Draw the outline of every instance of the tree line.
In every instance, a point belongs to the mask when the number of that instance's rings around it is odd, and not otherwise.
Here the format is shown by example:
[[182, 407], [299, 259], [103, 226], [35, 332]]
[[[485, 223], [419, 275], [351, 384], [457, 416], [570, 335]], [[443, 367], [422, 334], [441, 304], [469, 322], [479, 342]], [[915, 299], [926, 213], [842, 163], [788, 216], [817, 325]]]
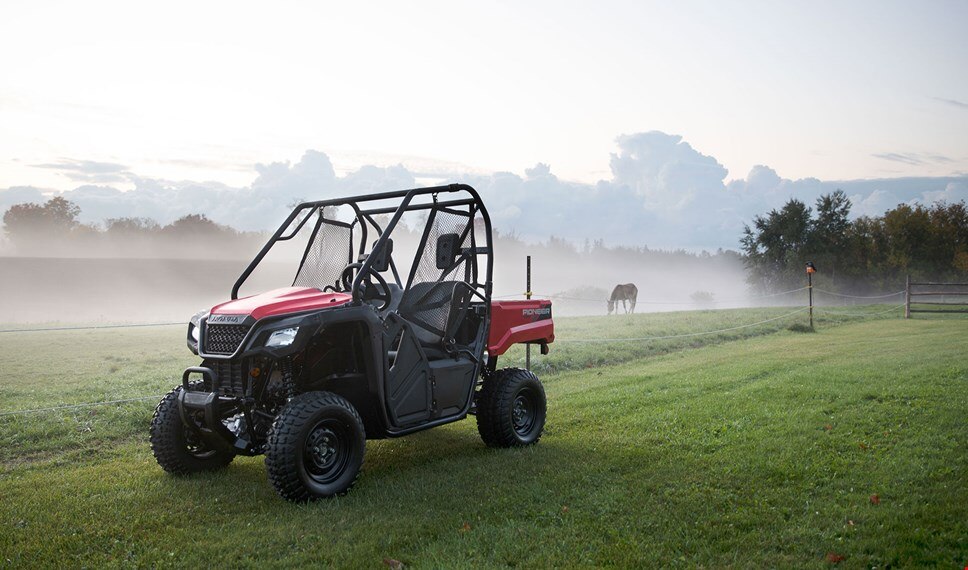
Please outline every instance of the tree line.
[[203, 214], [188, 214], [164, 226], [151, 218], [137, 217], [108, 218], [103, 225], [85, 224], [79, 221], [80, 207], [63, 197], [53, 197], [44, 204], [26, 203], [11, 206], [3, 215], [3, 230], [17, 254], [48, 256], [90, 254], [102, 254], [140, 256], [145, 255], [203, 257], [213, 255], [221, 257], [243, 251], [242, 246], [261, 244], [266, 236], [258, 232], [240, 232], [228, 226], [216, 223]]
[[751, 226], [746, 224], [741, 240], [741, 247], [749, 273], [748, 281], [759, 292], [770, 293], [797, 288], [805, 284], [805, 262], [812, 261], [819, 270], [814, 279], [815, 284], [838, 292], [859, 294], [900, 290], [908, 273], [916, 280], [963, 280], [968, 272], [968, 209], [963, 201], [953, 203], [937, 202], [929, 206], [901, 204], [879, 216], [862, 216], [853, 220], [848, 219], [852, 204], [843, 191], [838, 190], [818, 198], [813, 209], [798, 199], [790, 199], [782, 208], [754, 218]]
[[[27, 203], [11, 206], [3, 216], [3, 231], [19, 255], [75, 254], [125, 251], [136, 255], [166, 245], [193, 248], [198, 253], [215, 253], [221, 256], [227, 246], [248, 246], [243, 257], [250, 257], [268, 238], [268, 232], [243, 232], [211, 220], [204, 214], [189, 214], [165, 225], [145, 217], [126, 217], [106, 219], [103, 224], [83, 224], [78, 220], [81, 210], [76, 204], [62, 197], [54, 197], [43, 204]], [[601, 240], [587, 240], [580, 245], [552, 235], [545, 243], [527, 244], [527, 248], [536, 255], [564, 259], [597, 258], [617, 265], [632, 259], [644, 264], [659, 262], [671, 267], [711, 263], [735, 266], [741, 263], [739, 253], [729, 250], [694, 253], [683, 250], [656, 250], [646, 247], [608, 246]], [[502, 232], [495, 228], [493, 238], [499, 248], [525, 248], [526, 242], [514, 232]], [[401, 225], [394, 234], [408, 233], [412, 239], [419, 239], [419, 232]], [[384, 225], [390, 216], [376, 216]], [[296, 200], [290, 205], [294, 206], [303, 200]]]
[[[798, 199], [790, 199], [783, 207], [753, 218], [751, 225], [746, 225], [740, 241], [742, 254], [730, 251], [692, 253], [681, 250], [660, 251], [642, 247], [607, 247], [601, 241], [587, 242], [582, 246], [552, 237], [545, 244], [529, 245], [528, 250], [554, 258], [587, 259], [618, 265], [632, 261], [647, 264], [659, 262], [668, 267], [701, 265], [730, 267], [742, 262], [746, 266], [749, 283], [757, 293], [770, 293], [799, 288], [805, 283], [804, 264], [810, 260], [819, 268], [814, 284], [837, 292], [861, 294], [899, 290], [908, 274], [917, 280], [955, 280], [968, 278], [968, 210], [964, 201], [926, 205], [901, 204], [879, 216], [850, 219], [851, 202], [841, 190], [820, 197], [812, 208]], [[21, 255], [67, 256], [94, 255], [201, 257], [250, 257], [268, 238], [265, 232], [242, 232], [210, 220], [203, 214], [189, 214], [165, 225], [144, 217], [110, 218], [100, 225], [80, 223], [80, 207], [62, 197], [55, 197], [42, 204], [27, 203], [11, 206], [3, 215], [3, 231], [16, 252]], [[497, 247], [508, 250], [526, 247], [515, 234], [494, 233]]]

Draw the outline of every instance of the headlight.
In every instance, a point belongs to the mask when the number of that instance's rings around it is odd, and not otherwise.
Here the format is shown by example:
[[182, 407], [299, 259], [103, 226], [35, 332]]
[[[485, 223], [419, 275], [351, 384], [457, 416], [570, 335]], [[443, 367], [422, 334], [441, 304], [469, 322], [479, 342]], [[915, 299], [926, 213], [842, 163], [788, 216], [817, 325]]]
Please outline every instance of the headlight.
[[189, 337], [197, 344], [199, 343], [200, 335], [200, 320], [208, 315], [208, 311], [202, 311], [198, 312], [191, 317], [189, 323]]
[[197, 354], [200, 342], [200, 321], [208, 315], [208, 311], [200, 311], [191, 317], [188, 325], [187, 338], [187, 346], [192, 353]]
[[299, 328], [297, 327], [293, 327], [289, 328], [283, 329], [274, 332], [270, 335], [268, 340], [265, 345], [267, 347], [282, 347], [291, 345], [293, 343]]

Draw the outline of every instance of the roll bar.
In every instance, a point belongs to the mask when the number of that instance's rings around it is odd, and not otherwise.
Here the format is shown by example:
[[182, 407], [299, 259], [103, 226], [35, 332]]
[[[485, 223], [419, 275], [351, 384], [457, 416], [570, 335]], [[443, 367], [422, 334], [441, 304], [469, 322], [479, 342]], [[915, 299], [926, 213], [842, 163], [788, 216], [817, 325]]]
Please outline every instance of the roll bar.
[[[480, 213], [483, 220], [488, 246], [493, 247], [491, 222], [487, 211], [477, 191], [468, 184], [452, 184], [442, 186], [418, 188], [318, 201], [303, 202], [297, 205], [242, 273], [232, 288], [231, 299], [237, 299], [240, 288], [276, 243], [292, 239], [302, 228], [315, 211], [330, 206], [348, 205], [353, 209], [357, 219], [365, 227], [366, 219], [379, 214], [393, 214], [373, 248], [371, 252], [379, 251], [385, 246], [390, 234], [399, 222], [404, 212], [474, 204]], [[359, 303], [358, 295], [360, 280], [370, 271], [375, 256], [367, 257], [352, 283], [353, 301]], [[492, 287], [493, 252], [488, 252], [486, 265], [485, 296], [490, 299]], [[366, 203], [395, 199], [402, 199], [397, 207], [377, 207], [366, 209], [360, 207]], [[437, 196], [441, 194], [454, 194], [466, 192], [470, 197], [438, 202]], [[291, 232], [285, 232], [301, 213], [309, 208], [308, 213]], [[433, 201], [413, 204], [414, 199], [423, 196], [433, 196]]]

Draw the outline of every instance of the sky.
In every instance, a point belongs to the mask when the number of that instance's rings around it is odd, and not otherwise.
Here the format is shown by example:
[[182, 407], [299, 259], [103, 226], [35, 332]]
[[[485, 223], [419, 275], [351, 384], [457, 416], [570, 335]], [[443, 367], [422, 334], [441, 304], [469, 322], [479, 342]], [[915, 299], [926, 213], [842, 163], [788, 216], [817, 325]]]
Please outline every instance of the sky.
[[[702, 247], [735, 244], [735, 226], [799, 188], [812, 200], [818, 190], [854, 184], [858, 212], [908, 200], [963, 196], [968, 167], [968, 1], [786, 2], [316, 2], [58, 2], [41, 0], [0, 5], [0, 206], [35, 191], [100, 192], [104, 201], [118, 201], [111, 192], [154, 192], [156, 203], [179, 199], [178, 209], [201, 206], [211, 199], [242, 203], [266, 184], [266, 169], [291, 169], [324, 156], [337, 183], [317, 182], [321, 193], [348, 188], [368, 177], [377, 185], [403, 180], [474, 180], [493, 187], [508, 227], [543, 203], [539, 196], [513, 197], [523, 189], [554, 183], [559, 198], [577, 205], [559, 216], [579, 215], [589, 200], [629, 200], [636, 212], [680, 228], [678, 221], [728, 212], [729, 227], [705, 228], [708, 236], [643, 233], [640, 222], [610, 236], [614, 241]], [[163, 218], [176, 210], [139, 206], [141, 212]], [[313, 180], [301, 187], [280, 192], [313, 194]], [[885, 179], [908, 179], [908, 186], [866, 182]], [[236, 212], [223, 212], [228, 221], [245, 217]], [[523, 223], [518, 233], [539, 232]]]

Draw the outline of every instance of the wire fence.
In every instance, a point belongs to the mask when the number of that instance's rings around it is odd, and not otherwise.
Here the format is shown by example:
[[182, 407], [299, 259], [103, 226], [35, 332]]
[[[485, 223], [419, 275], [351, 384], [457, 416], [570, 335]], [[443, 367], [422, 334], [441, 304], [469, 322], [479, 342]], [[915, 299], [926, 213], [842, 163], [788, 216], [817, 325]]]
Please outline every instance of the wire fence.
[[897, 305], [892, 305], [888, 309], [874, 313], [862, 313], [847, 311], [843, 311], [830, 307], [814, 307], [815, 311], [832, 315], [852, 316], [863, 317], [870, 317], [879, 316], [903, 309], [906, 306], [902, 303]]
[[[751, 302], [790, 295], [810, 289], [807, 285], [799, 288], [768, 294], [726, 298], [712, 298], [708, 300], [663, 300], [659, 301], [647, 300], [637, 300], [636, 305], [665, 305], [688, 306], [706, 306], [719, 303], [738, 303]], [[904, 294], [905, 290], [879, 295], [853, 295], [824, 290], [814, 287], [814, 292], [845, 299], [870, 300], [886, 299]], [[604, 303], [608, 299], [583, 297], [562, 294], [533, 292], [533, 297], [561, 300], [597, 303]], [[528, 293], [516, 293], [493, 297], [497, 299], [512, 299], [526, 297]]]
[[745, 329], [776, 321], [807, 311], [809, 307], [805, 307], [776, 317], [763, 320], [753, 323], [715, 330], [671, 335], [640, 337], [635, 337], [584, 339], [556, 339], [555, 342], [572, 343], [594, 343], [617, 342], [627, 342], [646, 341], [682, 338], [710, 335]]
[[[709, 303], [730, 302], [746, 302], [786, 295], [806, 290], [807, 286], [796, 289], [769, 294], [733, 298], [715, 299], [708, 301], [684, 300], [665, 300], [661, 301], [637, 300], [635, 304], [666, 305], [708, 305]], [[550, 299], [555, 300], [565, 300], [600, 303], [608, 302], [606, 298], [593, 298], [572, 296], [563, 294], [532, 292], [533, 297]], [[494, 297], [497, 299], [506, 299], [526, 297], [528, 293], [515, 293]]]
[[905, 294], [904, 290], [881, 295], [863, 296], [844, 294], [839, 293], [816, 288], [813, 291], [841, 298], [862, 299], [884, 299]]
[[[641, 342], [707, 336], [747, 329], [782, 320], [808, 311], [811, 307], [802, 307], [785, 314], [751, 323], [713, 330], [667, 335], [644, 336], [638, 337], [556, 339], [555, 343], [570, 344], [608, 343], [621, 342]], [[0, 417], [32, 414], [129, 403], [160, 399], [162, 394], [138, 397], [63, 405], [31, 409], [0, 411]], [[56, 327], [9, 329], [0, 330], [0, 333], [23, 333], [53, 331], [68, 331], [146, 327], [159, 327], [181, 325], [186, 323], [161, 322], [159, 323], [144, 323], [101, 325], [70, 327]], [[904, 308], [903, 303], [876, 313], [865, 313], [847, 312], [825, 307], [814, 307], [815, 310], [834, 315], [865, 317], [879, 316]], [[831, 294], [859, 299], [882, 299], [904, 294], [904, 291], [884, 295], [870, 296], [850, 296], [823, 291]], [[788, 294], [806, 290], [807, 286], [802, 288], [759, 297], [763, 298]], [[543, 297], [549, 298], [570, 299], [566, 296], [534, 294]], [[667, 302], [655, 301], [650, 304], [684, 304], [677, 302]]]
[[113, 400], [54, 406], [50, 407], [0, 412], [0, 417], [18, 415], [25, 415], [37, 413], [86, 408], [100, 406], [136, 402], [162, 398], [163, 394]]
[[150, 327], [169, 326], [174, 326], [178, 325], [187, 326], [186, 322], [163, 322], [161, 323], [144, 323], [122, 324], [93, 325], [87, 326], [59, 327], [30, 328], [12, 329], [6, 329], [0, 330], [0, 333], [15, 333], [38, 332], [63, 331], [86, 330], [111, 329]]

